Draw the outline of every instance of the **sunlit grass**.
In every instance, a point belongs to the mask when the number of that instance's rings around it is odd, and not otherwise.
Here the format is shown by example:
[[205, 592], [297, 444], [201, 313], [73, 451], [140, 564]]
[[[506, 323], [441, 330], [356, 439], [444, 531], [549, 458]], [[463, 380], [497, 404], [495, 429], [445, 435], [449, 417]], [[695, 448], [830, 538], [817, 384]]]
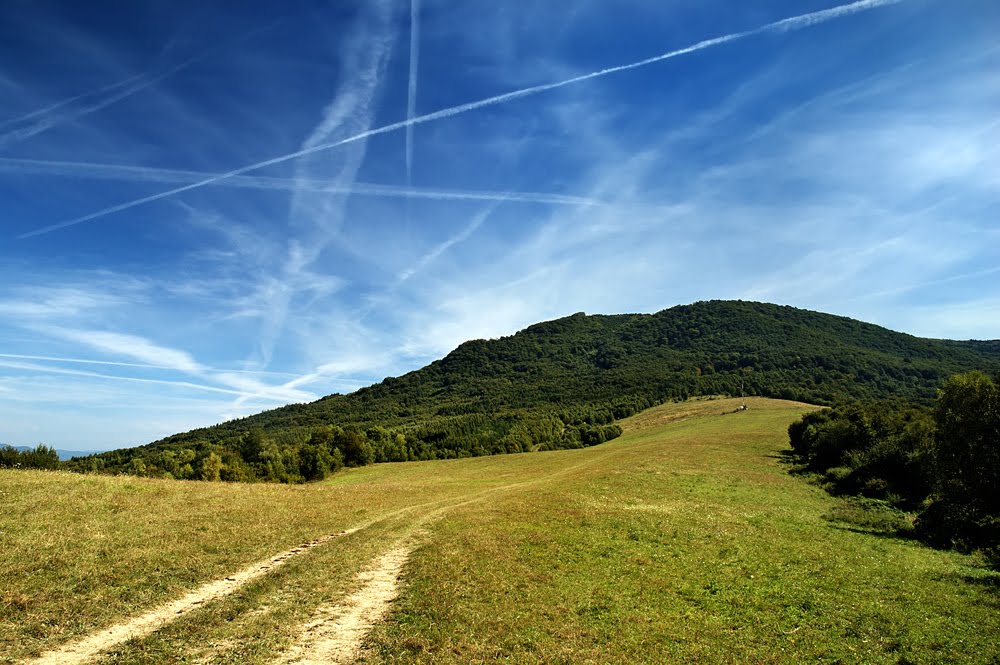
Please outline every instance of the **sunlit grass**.
[[[786, 474], [776, 455], [786, 444], [784, 429], [802, 407], [753, 399], [748, 412], [730, 413], [737, 402], [727, 400], [653, 410], [625, 425], [630, 434], [607, 448], [614, 451], [597, 465], [499, 501], [459, 510], [437, 530], [434, 541], [418, 553], [408, 576], [409, 587], [394, 616], [372, 639], [373, 660], [404, 662], [702, 662], [994, 662], [1000, 655], [995, 577], [959, 554], [933, 551], [910, 541], [881, 538], [841, 528], [822, 517], [838, 502], [818, 489]], [[666, 424], [643, 430], [634, 424], [659, 420]], [[689, 420], [674, 420], [686, 408]]]
[[[539, 480], [559, 471], [561, 460], [573, 460], [572, 450], [544, 454], [381, 465], [345, 470], [323, 483], [302, 486], [189, 482], [126, 477], [84, 476], [72, 473], [0, 470], [0, 654], [0, 663], [31, 655], [138, 614], [195, 587], [321, 535], [383, 520], [366, 531], [321, 548], [287, 567], [304, 579], [323, 575], [325, 592], [316, 592], [313, 607], [331, 594], [327, 579], [346, 585], [357, 566], [337, 578], [325, 558], [341, 562], [358, 556], [373, 555], [405, 529], [413, 519], [453, 502], [489, 490]], [[217, 640], [224, 643], [243, 621], [242, 612], [226, 608], [260, 595], [277, 574], [250, 586], [231, 600], [211, 605], [213, 612], [241, 617], [225, 621]], [[180, 627], [212, 623], [211, 612], [177, 622]], [[234, 663], [253, 658], [245, 641], [237, 641]], [[196, 634], [205, 627], [189, 630], [190, 640], [171, 628], [178, 641], [205, 646]], [[296, 615], [311, 608], [300, 598], [290, 598]], [[149, 657], [136, 649], [136, 663]], [[114, 660], [127, 660], [132, 657], [120, 652]], [[274, 613], [270, 611], [257, 615], [259, 621]]]
[[341, 472], [327, 482], [307, 486], [233, 485], [33, 472], [0, 472], [0, 660], [14, 661], [127, 618], [208, 581], [319, 535], [373, 522], [372, 526], [314, 549], [225, 599], [208, 604], [150, 635], [115, 647], [106, 662], [271, 662], [317, 607], [348, 594], [357, 571], [433, 511], [439, 511], [405, 573], [406, 586], [389, 620], [370, 637], [366, 659], [375, 662], [843, 662], [994, 662], [1000, 655], [997, 577], [962, 555], [931, 550], [911, 541], [864, 533], [847, 521], [841, 501], [787, 473], [779, 454], [787, 446], [785, 427], [808, 407], [788, 402], [748, 400], [750, 411], [734, 413], [739, 400], [706, 400], [659, 407], [626, 421], [622, 438], [590, 449], [446, 461], [380, 465]]

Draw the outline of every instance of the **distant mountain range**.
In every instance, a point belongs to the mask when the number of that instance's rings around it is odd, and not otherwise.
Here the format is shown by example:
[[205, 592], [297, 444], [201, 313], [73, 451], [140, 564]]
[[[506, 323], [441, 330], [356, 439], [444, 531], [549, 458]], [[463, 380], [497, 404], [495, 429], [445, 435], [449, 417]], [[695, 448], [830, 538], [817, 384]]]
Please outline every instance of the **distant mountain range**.
[[[421, 369], [344, 395], [334, 394], [308, 404], [295, 404], [228, 422], [175, 435], [145, 446], [104, 453], [82, 460], [75, 468], [133, 469], [168, 468], [178, 459], [188, 460], [178, 473], [198, 473], [199, 465], [212, 450], [234, 464], [259, 454], [260, 446], [296, 451], [316, 432], [331, 426], [359, 432], [376, 460], [439, 458], [586, 445], [614, 434], [603, 429], [614, 420], [664, 401], [708, 394], [757, 395], [828, 404], [846, 400], [899, 398], [929, 403], [946, 376], [974, 369], [995, 372], [1000, 366], [1000, 341], [953, 341], [921, 338], [843, 317], [772, 304], [737, 301], [710, 301], [670, 308], [654, 314], [575, 315], [530, 326], [510, 337], [465, 342], [445, 357]], [[257, 461], [245, 460], [249, 477], [269, 477]], [[285, 467], [295, 466], [289, 452]], [[249, 436], [256, 452], [247, 452]]]
[[[78, 450], [73, 450], [55, 449], [60, 460], [68, 460], [74, 457], [79, 457], [98, 454], [98, 451]], [[11, 446], [7, 444], [0, 444], [0, 446], [6, 446], [24, 452], [32, 450], [35, 448], [28, 446]]]

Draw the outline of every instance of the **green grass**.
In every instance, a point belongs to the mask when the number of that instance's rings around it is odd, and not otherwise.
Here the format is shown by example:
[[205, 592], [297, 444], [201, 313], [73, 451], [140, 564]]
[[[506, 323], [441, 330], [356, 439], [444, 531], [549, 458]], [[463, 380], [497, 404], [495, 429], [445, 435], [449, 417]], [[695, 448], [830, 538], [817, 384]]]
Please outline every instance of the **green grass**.
[[[734, 402], [703, 402], [647, 412], [634, 419], [648, 425], [659, 417], [666, 424], [635, 430], [604, 448], [598, 461], [550, 483], [493, 502], [456, 511], [415, 558], [408, 575], [409, 586], [394, 615], [370, 640], [375, 661], [406, 662], [635, 663], [640, 662], [995, 662], [1000, 655], [997, 577], [960, 555], [931, 550], [910, 541], [882, 538], [845, 529], [823, 518], [838, 502], [817, 488], [787, 474], [775, 457], [786, 445], [785, 426], [800, 411], [794, 405], [754, 400], [748, 412], [722, 415]], [[670, 422], [682, 408], [693, 418]]]
[[406, 569], [404, 590], [389, 620], [370, 635], [365, 659], [372, 662], [660, 663], [665, 662], [844, 662], [871, 663], [999, 662], [998, 577], [967, 556], [928, 549], [912, 541], [862, 532], [836, 498], [786, 472], [779, 455], [787, 446], [786, 426], [809, 406], [769, 400], [751, 400], [748, 412], [732, 413], [739, 400], [702, 400], [650, 410], [625, 422], [623, 437], [595, 448], [453, 461], [380, 465], [346, 471], [323, 483], [304, 487], [214, 484], [32, 472], [0, 472], [0, 655], [13, 662], [125, 618], [306, 539], [382, 518], [371, 526], [289, 561], [288, 565], [144, 638], [123, 644], [107, 657], [108, 662], [270, 662], [317, 606], [348, 594], [356, 571], [434, 510], [441, 511]]

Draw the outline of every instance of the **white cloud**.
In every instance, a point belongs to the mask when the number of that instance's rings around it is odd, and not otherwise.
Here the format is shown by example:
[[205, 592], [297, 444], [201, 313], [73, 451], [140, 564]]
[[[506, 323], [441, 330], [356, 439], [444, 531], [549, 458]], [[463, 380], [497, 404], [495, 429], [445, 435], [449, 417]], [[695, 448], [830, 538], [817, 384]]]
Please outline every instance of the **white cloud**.
[[161, 346], [141, 337], [120, 333], [96, 330], [81, 330], [52, 327], [38, 329], [48, 335], [71, 341], [114, 356], [130, 358], [145, 363], [159, 365], [187, 373], [200, 373], [205, 369], [186, 352]]
[[104, 290], [80, 287], [23, 287], [15, 289], [13, 296], [0, 300], [0, 315], [11, 318], [7, 321], [40, 320], [73, 317], [103, 311], [126, 304], [128, 300], [120, 294], [110, 293]]

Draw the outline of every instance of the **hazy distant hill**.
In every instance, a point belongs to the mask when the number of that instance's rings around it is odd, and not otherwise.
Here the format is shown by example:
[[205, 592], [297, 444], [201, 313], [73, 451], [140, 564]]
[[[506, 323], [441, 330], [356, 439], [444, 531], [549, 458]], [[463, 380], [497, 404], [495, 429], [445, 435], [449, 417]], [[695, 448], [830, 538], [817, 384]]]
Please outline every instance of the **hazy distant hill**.
[[[422, 369], [344, 395], [334, 394], [311, 403], [291, 405], [237, 420], [168, 437], [145, 447], [115, 451], [84, 459], [76, 468], [122, 469], [134, 459], [143, 459], [145, 469], [159, 468], [156, 455], [170, 450], [172, 458], [162, 464], [182, 469], [171, 475], [198, 474], [199, 463], [212, 449], [221, 454], [258, 456], [262, 445], [291, 450], [301, 446], [317, 428], [333, 425], [361, 432], [362, 443], [371, 447], [370, 461], [462, 456], [588, 445], [616, 434], [607, 424], [656, 403], [701, 394], [745, 394], [829, 404], [838, 400], [897, 397], [930, 402], [944, 377], [973, 368], [993, 372], [1000, 366], [1000, 341], [956, 341], [923, 339], [847, 318], [777, 305], [737, 301], [711, 301], [670, 308], [655, 314], [595, 315], [579, 314], [530, 326], [514, 335], [493, 340], [472, 340]], [[248, 470], [249, 477], [269, 476], [269, 470]], [[186, 468], [171, 460], [186, 459]]]
[[[74, 457], [86, 456], [96, 454], [97, 451], [77, 450], [73, 450], [55, 449], [60, 460], [68, 460]], [[22, 452], [27, 452], [32, 450], [35, 448], [28, 446], [11, 446], [8, 444], [0, 444], [0, 447], [9, 447]]]

